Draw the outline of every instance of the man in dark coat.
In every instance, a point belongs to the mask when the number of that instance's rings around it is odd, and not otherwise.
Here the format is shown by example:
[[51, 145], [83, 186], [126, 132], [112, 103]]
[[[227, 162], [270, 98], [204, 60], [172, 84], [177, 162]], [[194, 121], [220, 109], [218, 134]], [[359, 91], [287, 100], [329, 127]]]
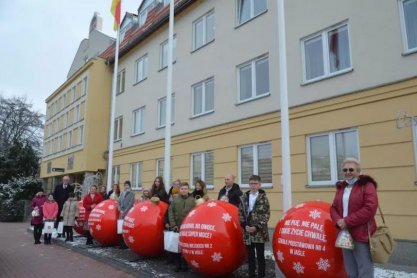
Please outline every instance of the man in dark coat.
[[229, 174], [225, 176], [225, 185], [220, 191], [218, 196], [218, 200], [222, 200], [227, 201], [237, 207], [239, 207], [240, 201], [240, 197], [242, 194], [242, 192], [238, 184], [234, 183], [234, 176], [230, 174]]
[[[57, 202], [58, 206], [58, 215], [57, 220], [55, 224], [55, 228], [59, 227], [58, 226], [58, 222], [62, 220], [62, 217], [60, 217], [63, 206], [69, 197], [69, 192], [74, 192], [74, 188], [70, 184], [70, 179], [68, 175], [65, 175], [61, 184], [57, 184], [54, 189], [53, 194], [54, 200]], [[60, 234], [58, 234], [58, 238], [59, 237], [63, 236]]]

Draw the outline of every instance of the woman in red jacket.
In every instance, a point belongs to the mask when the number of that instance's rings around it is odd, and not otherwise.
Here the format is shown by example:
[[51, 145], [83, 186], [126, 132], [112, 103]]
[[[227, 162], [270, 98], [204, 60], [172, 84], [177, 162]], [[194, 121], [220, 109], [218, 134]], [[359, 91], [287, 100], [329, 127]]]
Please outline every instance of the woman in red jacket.
[[85, 196], [83, 200], [83, 205], [85, 209], [85, 219], [87, 219], [87, 220], [84, 225], [85, 229], [87, 232], [87, 240], [86, 244], [89, 245], [93, 244], [92, 236], [91, 235], [88, 228], [88, 220], [89, 216], [91, 212], [97, 204], [104, 200], [103, 199], [101, 194], [97, 192], [97, 186], [93, 184], [90, 188], [90, 193]]
[[368, 228], [371, 235], [375, 232], [376, 228], [375, 216], [378, 204], [377, 192], [376, 190], [377, 184], [370, 176], [360, 175], [360, 163], [357, 159], [351, 158], [347, 158], [342, 163], [342, 169], [345, 179], [336, 183], [337, 190], [330, 211], [331, 217], [333, 221], [340, 230], [347, 229], [353, 237], [354, 243], [354, 250], [342, 248], [345, 268], [350, 278], [357, 277], [374, 277], [373, 265], [370, 254], [369, 239]]
[[[48, 193], [48, 200], [44, 203], [42, 208], [43, 210], [43, 220], [46, 221], [55, 222], [57, 218], [58, 210], [58, 205], [56, 201], [54, 200], [53, 195], [51, 192], [49, 195]], [[51, 244], [51, 240], [52, 234], [50, 233], [46, 234], [45, 232], [44, 237], [44, 244]]]

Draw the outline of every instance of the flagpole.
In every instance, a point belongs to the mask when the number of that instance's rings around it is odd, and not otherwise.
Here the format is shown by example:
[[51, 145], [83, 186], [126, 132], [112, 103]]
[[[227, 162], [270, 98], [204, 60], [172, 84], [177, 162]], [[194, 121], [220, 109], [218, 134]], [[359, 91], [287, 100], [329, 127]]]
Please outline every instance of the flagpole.
[[172, 100], [172, 94], [173, 64], [173, 44], [174, 22], [174, 1], [176, 0], [171, 0], [169, 8], [169, 29], [168, 40], [167, 73], [166, 101], [166, 105], [165, 136], [165, 140], [164, 163], [164, 174], [165, 188], [168, 192], [170, 186], [171, 166], [171, 126], [172, 118], [171, 120]]
[[119, 40], [120, 28], [117, 28], [116, 43], [115, 58], [113, 76], [112, 85], [111, 104], [110, 113], [110, 128], [108, 141], [109, 145], [107, 175], [107, 191], [110, 191], [112, 187], [112, 175], [113, 153], [113, 138], [114, 130], [115, 106], [116, 96], [117, 84], [118, 68], [119, 46]]
[[284, 4], [284, 0], [277, 0], [278, 6], [278, 39], [279, 61], [280, 86], [281, 124], [281, 138], [282, 146], [281, 144], [282, 154], [282, 178], [283, 202], [283, 213], [290, 209], [292, 205], [291, 167], [290, 154], [290, 141], [289, 118], [288, 98], [287, 77], [286, 43], [285, 17]]

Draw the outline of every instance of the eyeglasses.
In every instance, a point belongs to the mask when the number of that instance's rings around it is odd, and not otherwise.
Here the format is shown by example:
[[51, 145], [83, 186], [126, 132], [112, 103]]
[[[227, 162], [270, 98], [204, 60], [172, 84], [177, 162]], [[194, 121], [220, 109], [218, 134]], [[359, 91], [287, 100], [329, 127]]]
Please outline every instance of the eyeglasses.
[[352, 168], [346, 168], [342, 169], [344, 171], [342, 172], [346, 172], [345, 173], [349, 171], [349, 172], [353, 172], [356, 170]]

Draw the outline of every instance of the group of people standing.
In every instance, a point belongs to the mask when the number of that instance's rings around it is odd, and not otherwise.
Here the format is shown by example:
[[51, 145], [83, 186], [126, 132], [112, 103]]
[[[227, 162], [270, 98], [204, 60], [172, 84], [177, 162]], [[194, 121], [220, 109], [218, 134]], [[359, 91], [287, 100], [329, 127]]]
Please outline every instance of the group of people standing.
[[[355, 246], [353, 250], [343, 249], [344, 264], [349, 277], [373, 277], [373, 266], [369, 246], [369, 236], [375, 232], [376, 228], [375, 216], [378, 203], [376, 188], [377, 184], [371, 177], [361, 174], [360, 162], [352, 158], [347, 158], [342, 163], [342, 171], [344, 179], [336, 183], [336, 193], [330, 211], [331, 217], [338, 229], [342, 230], [346, 229], [351, 233]], [[225, 185], [220, 189], [217, 199], [231, 203], [239, 209], [239, 219], [248, 256], [249, 277], [265, 277], [265, 259], [264, 254], [265, 242], [269, 241], [268, 228], [268, 223], [270, 216], [270, 206], [266, 193], [261, 187], [261, 177], [253, 174], [249, 179], [249, 190], [243, 193], [239, 185], [234, 182], [234, 176], [230, 174], [224, 177]], [[139, 200], [157, 200], [170, 204], [165, 219], [165, 228], [178, 232], [184, 219], [194, 206], [209, 199], [206, 184], [201, 180], [196, 181], [192, 193], [188, 183], [175, 180], [167, 193], [162, 177], [157, 176], [150, 188], [144, 188]], [[78, 216], [78, 203], [73, 194], [73, 188], [69, 185], [69, 176], [64, 176], [63, 183], [56, 186], [53, 192], [46, 197], [42, 191], [37, 193], [32, 201], [34, 234], [35, 243], [39, 245], [44, 221], [56, 221], [56, 225], [63, 219], [65, 239], [73, 241], [72, 227]], [[92, 185], [89, 193], [84, 197], [83, 204], [87, 218], [96, 205], [105, 199], [112, 199], [117, 200], [121, 220], [135, 204], [135, 195], [131, 190], [131, 182], [126, 180], [122, 193], [116, 183], [108, 194], [103, 190], [97, 191], [97, 185]], [[176, 265], [175, 271], [184, 271], [189, 268], [180, 254], [172, 254]], [[44, 234], [44, 244], [51, 244], [51, 234]], [[93, 244], [91, 236], [88, 232], [87, 244]]]

